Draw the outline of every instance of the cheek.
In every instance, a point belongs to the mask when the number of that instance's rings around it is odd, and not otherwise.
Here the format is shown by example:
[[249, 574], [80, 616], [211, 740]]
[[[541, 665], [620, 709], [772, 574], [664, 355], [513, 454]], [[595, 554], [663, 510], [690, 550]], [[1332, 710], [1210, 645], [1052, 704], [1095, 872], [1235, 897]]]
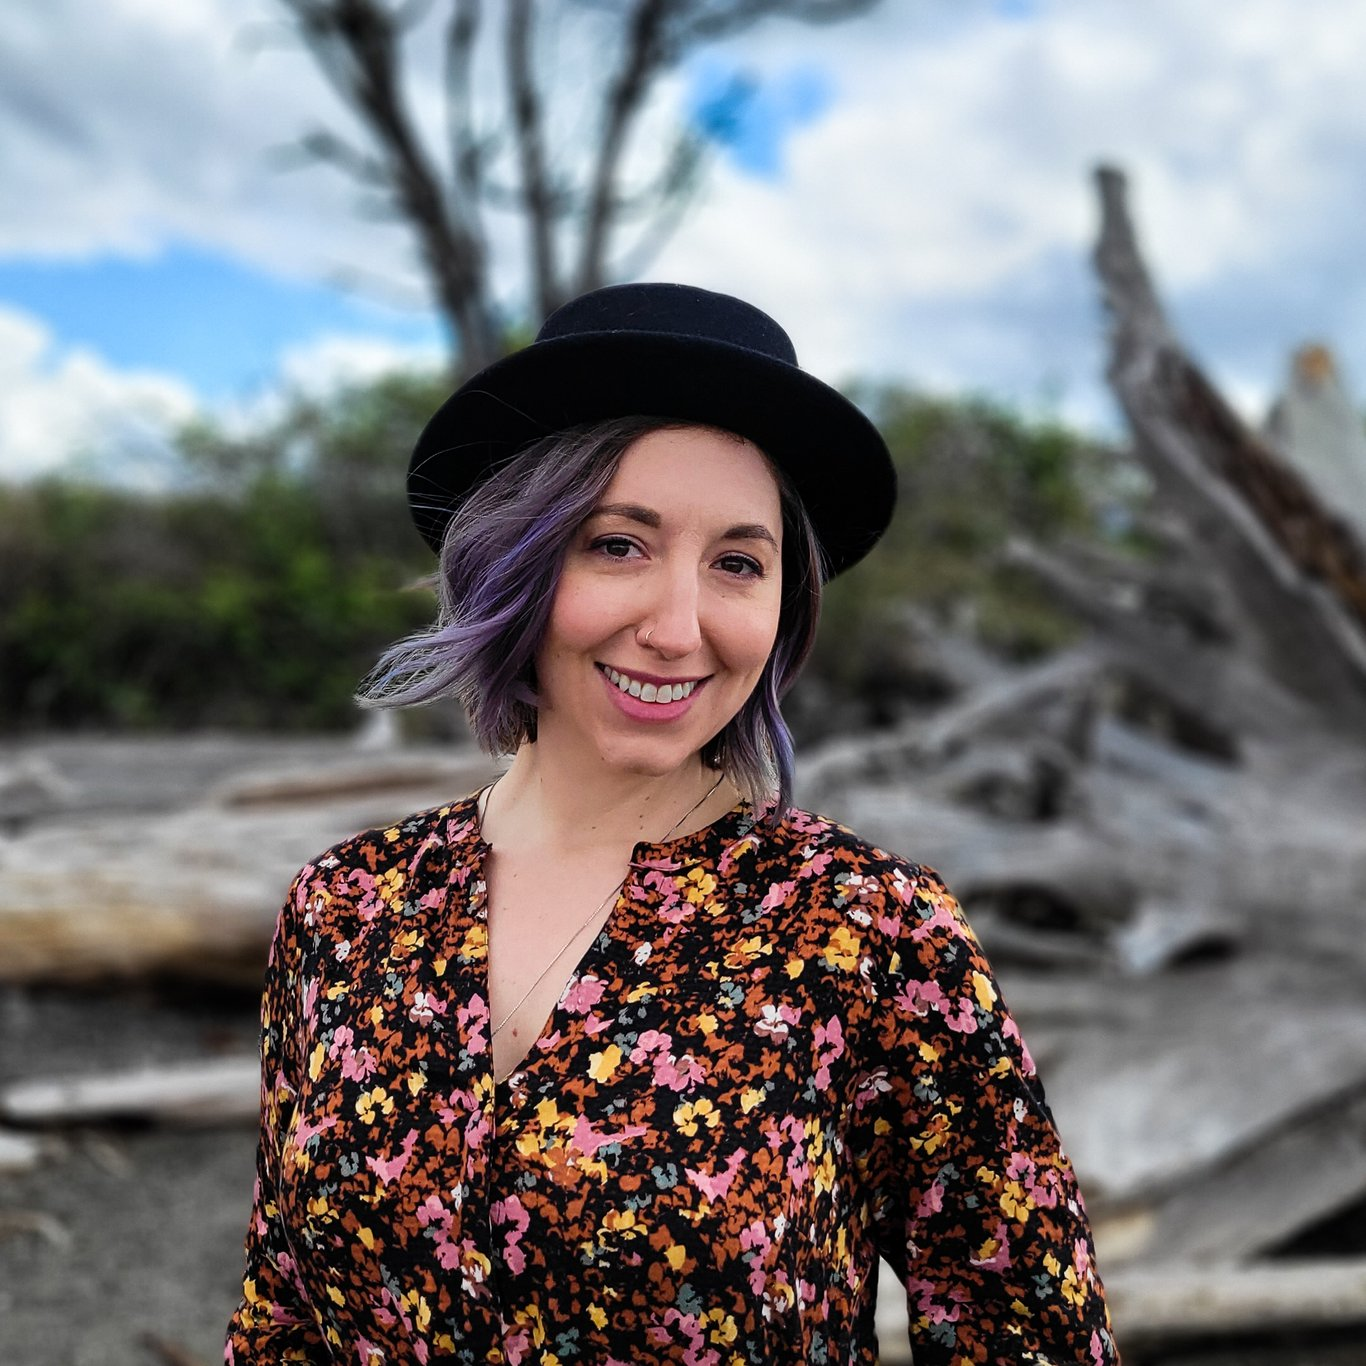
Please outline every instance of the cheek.
[[779, 621], [779, 604], [776, 599], [770, 603], [749, 603], [729, 617], [725, 625], [723, 650], [729, 667], [740, 674], [755, 680], [761, 674], [776, 640]]

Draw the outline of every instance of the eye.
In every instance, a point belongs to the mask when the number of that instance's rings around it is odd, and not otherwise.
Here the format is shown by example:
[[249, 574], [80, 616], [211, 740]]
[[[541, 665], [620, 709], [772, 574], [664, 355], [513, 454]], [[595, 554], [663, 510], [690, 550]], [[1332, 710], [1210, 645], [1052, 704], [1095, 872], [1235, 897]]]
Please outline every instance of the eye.
[[591, 550], [602, 554], [610, 558], [625, 559], [639, 553], [639, 548], [629, 537], [618, 535], [610, 535], [596, 538], [590, 545]]
[[762, 578], [765, 572], [763, 566], [752, 557], [736, 552], [731, 552], [722, 556], [717, 563], [727, 573], [740, 577]]

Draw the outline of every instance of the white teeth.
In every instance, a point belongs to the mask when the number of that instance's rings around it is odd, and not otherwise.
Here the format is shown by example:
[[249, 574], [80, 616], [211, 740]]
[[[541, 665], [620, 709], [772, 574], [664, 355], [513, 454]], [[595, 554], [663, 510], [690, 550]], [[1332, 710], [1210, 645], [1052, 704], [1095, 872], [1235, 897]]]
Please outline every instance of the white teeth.
[[610, 667], [604, 666], [604, 671], [609, 680], [622, 691], [647, 702], [667, 704], [690, 696], [696, 687], [695, 681], [659, 685], [642, 683]]

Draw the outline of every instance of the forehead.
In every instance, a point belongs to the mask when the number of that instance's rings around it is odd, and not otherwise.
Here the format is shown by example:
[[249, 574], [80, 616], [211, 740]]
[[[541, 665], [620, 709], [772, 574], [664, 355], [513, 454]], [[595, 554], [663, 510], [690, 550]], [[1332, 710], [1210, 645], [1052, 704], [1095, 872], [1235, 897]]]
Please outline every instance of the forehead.
[[641, 502], [665, 510], [689, 510], [700, 514], [714, 509], [718, 519], [734, 520], [742, 512], [747, 520], [761, 520], [772, 525], [775, 535], [781, 519], [781, 500], [777, 480], [767, 456], [750, 441], [731, 433], [703, 427], [665, 428], [645, 434], [626, 448], [603, 500]]

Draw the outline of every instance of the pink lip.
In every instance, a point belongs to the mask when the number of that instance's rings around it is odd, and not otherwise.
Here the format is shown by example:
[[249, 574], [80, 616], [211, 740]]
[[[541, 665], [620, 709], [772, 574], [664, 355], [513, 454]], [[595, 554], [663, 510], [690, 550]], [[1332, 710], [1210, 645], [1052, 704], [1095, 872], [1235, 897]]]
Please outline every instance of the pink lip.
[[691, 682], [700, 684], [707, 676], [679, 677], [667, 677], [655, 675], [634, 669], [622, 669], [600, 663], [596, 666], [601, 670], [611, 667], [616, 668], [617, 672], [627, 674], [631, 678], [642, 683], [652, 683], [658, 686]]
[[694, 681], [695, 685], [691, 694], [671, 703], [645, 702], [621, 690], [607, 676], [600, 666], [600, 675], [617, 708], [631, 719], [649, 723], [662, 723], [677, 719], [685, 715], [705, 686], [709, 676], [697, 680], [681, 679], [670, 679], [634, 672], [630, 676], [635, 680], [654, 683], [658, 686], [667, 683]]

